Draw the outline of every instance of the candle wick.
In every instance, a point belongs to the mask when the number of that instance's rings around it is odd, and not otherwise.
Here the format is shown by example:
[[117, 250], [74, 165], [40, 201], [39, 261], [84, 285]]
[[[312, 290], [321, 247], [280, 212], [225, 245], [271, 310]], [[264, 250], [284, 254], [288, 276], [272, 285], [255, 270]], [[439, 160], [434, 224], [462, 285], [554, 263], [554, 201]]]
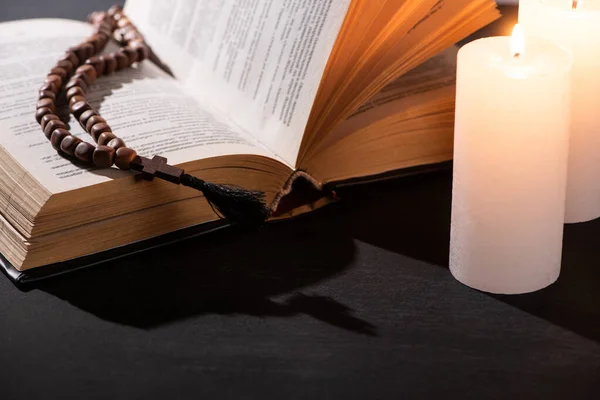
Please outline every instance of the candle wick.
[[518, 53], [518, 52], [514, 54], [514, 58], [516, 59], [520, 57], [521, 53]]

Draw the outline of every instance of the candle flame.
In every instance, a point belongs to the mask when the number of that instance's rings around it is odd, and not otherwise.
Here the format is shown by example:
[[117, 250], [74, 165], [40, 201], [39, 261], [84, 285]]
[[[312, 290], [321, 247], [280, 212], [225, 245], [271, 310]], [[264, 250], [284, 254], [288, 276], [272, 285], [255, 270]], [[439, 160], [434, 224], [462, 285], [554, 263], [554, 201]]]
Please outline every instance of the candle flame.
[[515, 59], [525, 53], [525, 42], [523, 30], [519, 24], [516, 24], [513, 30], [511, 40], [511, 51], [514, 55]]
[[577, 9], [580, 4], [581, 1], [582, 3], [582, 0], [572, 0], [572, 8], [573, 10]]

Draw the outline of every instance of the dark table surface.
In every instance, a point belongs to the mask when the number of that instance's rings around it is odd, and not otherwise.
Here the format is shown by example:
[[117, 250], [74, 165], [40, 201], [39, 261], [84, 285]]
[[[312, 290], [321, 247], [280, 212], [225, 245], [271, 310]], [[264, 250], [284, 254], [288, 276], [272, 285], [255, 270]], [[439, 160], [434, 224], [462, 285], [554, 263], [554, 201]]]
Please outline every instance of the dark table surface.
[[[455, 281], [447, 269], [450, 218], [451, 172], [447, 171], [345, 190], [340, 203], [294, 221], [269, 225], [254, 235], [230, 229], [49, 281], [30, 291], [20, 291], [7, 279], [0, 276], [0, 398], [214, 398], [534, 398], [599, 399], [600, 390], [600, 220], [566, 227], [562, 276], [555, 285], [537, 293], [513, 297], [487, 295], [468, 288]], [[2, 0], [1, 20], [52, 16], [83, 19], [90, 10], [107, 8], [112, 1], [56, 2]], [[505, 32], [516, 12], [507, 8], [508, 19], [494, 26]]]

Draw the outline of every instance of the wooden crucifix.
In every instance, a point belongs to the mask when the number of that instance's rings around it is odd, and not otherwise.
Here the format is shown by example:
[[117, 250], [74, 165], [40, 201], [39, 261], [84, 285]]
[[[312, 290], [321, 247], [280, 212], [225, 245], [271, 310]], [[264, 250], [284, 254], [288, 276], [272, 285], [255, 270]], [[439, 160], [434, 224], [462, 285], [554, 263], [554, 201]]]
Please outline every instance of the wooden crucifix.
[[151, 159], [141, 156], [137, 156], [130, 164], [131, 169], [142, 173], [142, 177], [146, 180], [151, 181], [156, 177], [173, 183], [180, 184], [181, 182], [181, 177], [184, 173], [184, 170], [167, 164], [167, 160], [165, 157], [155, 156]]

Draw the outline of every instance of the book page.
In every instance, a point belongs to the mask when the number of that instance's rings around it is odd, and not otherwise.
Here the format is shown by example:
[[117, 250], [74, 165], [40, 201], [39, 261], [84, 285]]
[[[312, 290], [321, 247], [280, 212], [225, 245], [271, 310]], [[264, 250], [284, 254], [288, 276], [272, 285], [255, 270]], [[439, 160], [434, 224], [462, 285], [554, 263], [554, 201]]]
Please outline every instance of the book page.
[[181, 79], [199, 100], [212, 105], [230, 118], [237, 125], [254, 136], [290, 165], [295, 165], [301, 141], [323, 72], [351, 0], [175, 0], [167, 1], [127, 0], [125, 11], [139, 28], [157, 54], [169, 64], [177, 77]]
[[[274, 157], [272, 153], [251, 136], [231, 127], [217, 116], [199, 107], [196, 101], [181, 87], [180, 83], [150, 62], [146, 62], [99, 79], [90, 88], [88, 98], [91, 105], [105, 117], [114, 132], [141, 155], [149, 157], [159, 154], [168, 158], [172, 165], [210, 157], [234, 154], [252, 154]], [[66, 49], [78, 43], [92, 32], [92, 27], [86, 23], [64, 20], [40, 19], [0, 24], [0, 91], [0, 119], [2, 126], [0, 145], [52, 193], [66, 191], [129, 175], [115, 168], [99, 170], [75, 164], [59, 155], [46, 138], [34, 118], [37, 91], [47, 73]], [[71, 116], [69, 124], [73, 134], [93, 144], [92, 139]], [[57, 115], [69, 115], [65, 104], [57, 109]]]
[[[456, 75], [457, 46], [453, 46], [430, 59], [384, 87], [384, 88], [332, 131], [319, 146], [318, 151], [333, 145], [343, 138], [353, 134], [359, 134], [364, 130], [379, 127], [388, 126], [391, 122], [395, 123], [438, 113], [454, 113], [454, 107]], [[393, 130], [400, 133], [408, 123], [401, 123]]]

